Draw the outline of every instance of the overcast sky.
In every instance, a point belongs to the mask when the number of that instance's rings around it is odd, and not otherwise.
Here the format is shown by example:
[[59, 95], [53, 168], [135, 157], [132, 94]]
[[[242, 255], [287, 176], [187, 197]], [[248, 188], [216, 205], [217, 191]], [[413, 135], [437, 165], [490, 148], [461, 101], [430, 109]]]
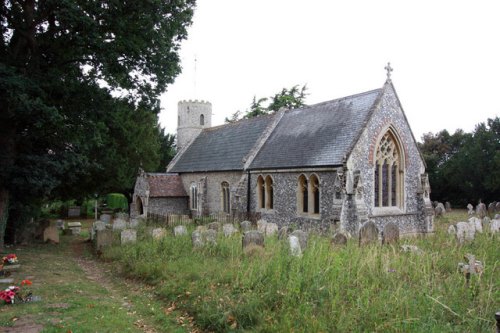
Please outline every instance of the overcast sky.
[[364, 1], [276, 0], [198, 0], [192, 25], [189, 29], [188, 40], [184, 41], [180, 52], [183, 71], [161, 99], [163, 109], [160, 115], [160, 123], [170, 133], [175, 133], [177, 124], [177, 101], [190, 99], [207, 100], [212, 103], [212, 125], [222, 124], [225, 118], [238, 110], [247, 111], [253, 97], [267, 97], [278, 92], [284, 87], [307, 84], [309, 93], [305, 104], [314, 104], [382, 87], [386, 78], [385, 65], [390, 61], [393, 68], [392, 79], [415, 136], [419, 141], [423, 133], [437, 132], [443, 129], [453, 132], [458, 128], [471, 131], [477, 123], [500, 115], [500, 0], [460, 1], [428, 0], [410, 1], [368, 0]]

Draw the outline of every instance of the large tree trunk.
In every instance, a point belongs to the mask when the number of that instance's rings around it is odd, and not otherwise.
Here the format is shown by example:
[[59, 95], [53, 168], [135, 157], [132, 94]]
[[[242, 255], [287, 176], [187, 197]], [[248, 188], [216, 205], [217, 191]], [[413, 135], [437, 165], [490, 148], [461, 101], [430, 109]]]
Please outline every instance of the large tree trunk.
[[4, 245], [4, 239], [7, 222], [9, 213], [9, 192], [7, 189], [3, 188], [1, 189], [0, 190], [0, 251], [3, 251]]

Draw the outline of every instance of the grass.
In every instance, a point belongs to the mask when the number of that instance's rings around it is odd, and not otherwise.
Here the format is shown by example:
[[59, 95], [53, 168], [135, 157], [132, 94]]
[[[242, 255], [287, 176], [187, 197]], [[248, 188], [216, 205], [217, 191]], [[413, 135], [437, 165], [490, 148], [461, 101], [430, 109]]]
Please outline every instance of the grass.
[[[127, 283], [120, 279], [110, 279], [104, 282], [85, 273], [75, 260], [74, 246], [76, 242], [85, 245], [82, 237], [76, 238], [72, 236], [61, 236], [61, 243], [57, 245], [49, 244], [41, 244], [10, 249], [10, 253], [16, 253], [21, 264], [21, 270], [12, 274], [16, 284], [27, 278], [33, 282], [31, 289], [34, 295], [41, 296], [41, 301], [23, 304], [0, 305], [0, 326], [11, 326], [22, 320], [43, 325], [43, 332], [144, 332], [144, 324], [151, 328], [166, 329], [170, 332], [183, 332], [187, 330], [176, 324], [174, 314], [167, 316], [163, 310], [163, 303], [154, 298], [151, 288], [142, 288], [140, 284]], [[87, 248], [83, 246], [78, 254], [83, 257], [92, 258]], [[101, 265], [100, 269], [111, 271], [111, 267]], [[131, 307], [125, 306], [126, 303], [132, 303]]]
[[[456, 212], [436, 220], [436, 235], [423, 238], [404, 239], [401, 243], [414, 244], [425, 252], [421, 255], [401, 252], [398, 246], [385, 246], [373, 245], [360, 248], [353, 239], [346, 246], [333, 248], [326, 237], [312, 235], [307, 249], [301, 258], [290, 257], [286, 244], [272, 237], [266, 238], [265, 249], [246, 256], [242, 253], [240, 236], [229, 238], [219, 237], [217, 245], [193, 250], [189, 236], [175, 238], [170, 235], [158, 242], [144, 237], [139, 243], [110, 249], [105, 256], [121, 264], [127, 275], [144, 280], [155, 288], [156, 293], [164, 302], [192, 315], [197, 326], [204, 330], [222, 332], [237, 331], [282, 332], [463, 332], [488, 332], [494, 330], [494, 313], [500, 310], [500, 245], [498, 235], [478, 234], [475, 241], [461, 246], [446, 231], [448, 225], [467, 218], [464, 212]], [[470, 285], [466, 287], [464, 278], [457, 270], [457, 265], [466, 253], [472, 253], [484, 263], [485, 269], [481, 276], [473, 276]]]

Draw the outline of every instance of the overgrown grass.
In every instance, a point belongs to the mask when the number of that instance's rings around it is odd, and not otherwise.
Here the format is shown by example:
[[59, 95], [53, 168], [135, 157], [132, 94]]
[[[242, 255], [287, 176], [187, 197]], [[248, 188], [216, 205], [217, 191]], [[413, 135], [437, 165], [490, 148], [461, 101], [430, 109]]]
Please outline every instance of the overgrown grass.
[[[302, 258], [290, 257], [286, 244], [272, 237], [266, 239], [265, 250], [246, 255], [242, 253], [240, 236], [229, 238], [219, 237], [216, 246], [193, 250], [189, 236], [177, 238], [169, 236], [159, 241], [145, 239], [134, 245], [112, 248], [106, 255], [121, 263], [128, 274], [145, 280], [155, 286], [156, 292], [166, 303], [171, 304], [193, 316], [198, 326], [205, 330], [221, 332], [230, 331], [301, 332], [477, 332], [494, 330], [494, 313], [500, 310], [500, 237], [488, 234], [479, 234], [474, 242], [461, 246], [445, 232], [449, 223], [467, 219], [463, 213], [449, 215], [436, 222], [436, 234], [423, 238], [404, 239], [401, 243], [414, 244], [424, 251], [421, 255], [401, 252], [399, 246], [386, 246], [374, 245], [360, 248], [355, 241], [349, 241], [346, 247], [332, 247], [327, 237], [312, 236]], [[466, 287], [464, 277], [456, 269], [466, 253], [472, 253], [484, 263], [485, 269], [481, 276], [473, 276], [470, 285]]]

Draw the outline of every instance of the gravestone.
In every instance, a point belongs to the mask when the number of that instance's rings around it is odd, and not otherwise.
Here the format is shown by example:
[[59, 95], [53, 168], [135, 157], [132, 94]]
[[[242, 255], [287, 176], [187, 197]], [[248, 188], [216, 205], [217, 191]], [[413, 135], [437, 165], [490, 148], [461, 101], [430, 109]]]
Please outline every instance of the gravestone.
[[492, 216], [495, 212], [496, 208], [496, 204], [498, 203], [495, 202], [491, 202], [488, 206], [488, 214]]
[[290, 254], [293, 256], [299, 257], [302, 256], [302, 252], [299, 239], [297, 236], [291, 235], [288, 238], [289, 245], [290, 249]]
[[121, 244], [135, 243], [137, 239], [137, 231], [134, 229], [126, 229], [122, 231], [121, 232]]
[[473, 227], [477, 232], [481, 233], [483, 232], [481, 220], [479, 218], [475, 217], [471, 217], [468, 221], [472, 229]]
[[82, 226], [80, 222], [70, 222], [66, 225], [68, 225], [68, 229], [70, 230], [72, 235], [79, 235], [81, 232], [81, 226]]
[[100, 217], [100, 221], [101, 221], [108, 224], [109, 222], [110, 224], [111, 220], [112, 216], [109, 214], [101, 214]]
[[445, 213], [445, 209], [439, 205], [434, 209], [435, 212], [435, 216], [438, 217], [443, 216]]
[[451, 203], [447, 201], [446, 203], [445, 201], [445, 208], [446, 212], [451, 212], [452, 210]]
[[240, 223], [241, 231], [243, 232], [250, 231], [252, 229], [252, 225], [251, 222], [246, 220], [247, 221], [244, 221]]
[[56, 222], [56, 227], [60, 230], [64, 230], [65, 228], [65, 224], [63, 220], [59, 219]]
[[278, 225], [275, 223], [267, 223], [265, 229], [265, 235], [267, 236], [271, 236], [277, 233], [278, 231]]
[[97, 230], [96, 233], [96, 249], [100, 249], [109, 246], [111, 246], [113, 242], [113, 231], [109, 229], [106, 229], [102, 230]]
[[165, 228], [153, 228], [151, 232], [152, 238], [155, 240], [159, 240], [165, 237], [167, 233], [167, 232]]
[[258, 231], [264, 233], [265, 235], [266, 229], [267, 221], [262, 219], [261, 219], [257, 221], [257, 229]]
[[200, 232], [204, 232], [204, 231], [208, 230], [206, 226], [202, 225], [198, 225], [200, 226], [197, 226], [195, 230]]
[[495, 210], [496, 212], [500, 212], [500, 202], [497, 202], [496, 206], [495, 204]]
[[452, 235], [456, 235], [457, 231], [456, 232], [456, 227], [454, 225], [450, 225], [448, 228], [448, 234]]
[[238, 230], [232, 225], [234, 224], [224, 224], [223, 227], [223, 232], [225, 237], [229, 237], [236, 233], [237, 233]]
[[216, 245], [217, 235], [217, 231], [212, 229], [208, 229], [208, 230], [202, 232], [203, 241], [209, 244]]
[[289, 235], [296, 236], [299, 240], [302, 252], [307, 248], [308, 240], [308, 233], [305, 232], [301, 230], [296, 230], [291, 233]]
[[217, 232], [220, 230], [221, 226], [219, 222], [212, 222], [213, 223], [209, 223], [207, 226], [209, 230], [215, 230]]
[[342, 246], [347, 244], [347, 236], [343, 233], [339, 231], [333, 235], [333, 236], [331, 241], [332, 245], [340, 245]]
[[138, 218], [131, 218], [129, 224], [130, 228], [134, 228], [134, 229], [138, 228], [140, 223], [140, 219]]
[[123, 230], [127, 228], [127, 222], [125, 220], [118, 218], [117, 218], [113, 220], [112, 229], [115, 230]]
[[192, 242], [193, 247], [198, 248], [200, 248], [204, 246], [204, 243], [202, 238], [202, 234], [200, 231], [194, 230], [191, 236]]
[[253, 246], [264, 247], [264, 233], [255, 230], [251, 230], [244, 233], [242, 240], [242, 244], [243, 250], [244, 250], [253, 245]]
[[288, 226], [284, 226], [279, 230], [278, 235], [278, 239], [282, 240], [287, 238], [290, 232], [290, 228]]
[[43, 234], [43, 241], [45, 242], [49, 241], [53, 242], [57, 244], [59, 243], [59, 231], [57, 227], [55, 226], [50, 226], [46, 228], [45, 227]]
[[490, 232], [492, 233], [496, 233], [500, 232], [500, 219], [493, 219], [490, 224]]
[[468, 214], [470, 216], [474, 215], [475, 212], [474, 209], [473, 205], [469, 203], [467, 206]]
[[487, 214], [487, 208], [485, 204], [483, 203], [479, 203], [476, 208], [476, 213], [477, 215], [480, 219], [484, 218]]
[[389, 222], [384, 226], [383, 233], [383, 244], [388, 244], [395, 243], [399, 242], [399, 229], [397, 225], [395, 223]]
[[72, 218], [75, 217], [80, 217], [80, 210], [81, 212], [80, 206], [73, 206], [68, 208], [68, 217]]
[[407, 252], [412, 253], [419, 255], [423, 254], [423, 252], [421, 249], [414, 245], [410, 245], [404, 244], [406, 245], [401, 245], [401, 249], [403, 252]]
[[186, 226], [182, 225], [177, 225], [179, 226], [174, 227], [174, 236], [179, 237], [177, 236], [182, 236], [187, 235], [187, 231]]
[[475, 230], [476, 230], [475, 226], [470, 224], [466, 222], [459, 222], [456, 224], [457, 232], [457, 239], [460, 244], [462, 244], [466, 241], [470, 241], [474, 240], [475, 234]]
[[363, 245], [378, 241], [378, 236], [379, 232], [376, 226], [373, 222], [369, 221], [365, 223], [364, 223], [362, 227], [360, 228], [359, 233], [359, 245]]
[[119, 212], [115, 214], [115, 218], [121, 219], [127, 221], [128, 221], [130, 217], [129, 218], [129, 214], [123, 212]]
[[106, 229], [106, 225], [104, 222], [100, 221], [95, 221], [92, 226], [92, 227], [90, 231], [90, 236], [91, 240], [94, 240], [96, 235], [96, 233], [97, 231]]

